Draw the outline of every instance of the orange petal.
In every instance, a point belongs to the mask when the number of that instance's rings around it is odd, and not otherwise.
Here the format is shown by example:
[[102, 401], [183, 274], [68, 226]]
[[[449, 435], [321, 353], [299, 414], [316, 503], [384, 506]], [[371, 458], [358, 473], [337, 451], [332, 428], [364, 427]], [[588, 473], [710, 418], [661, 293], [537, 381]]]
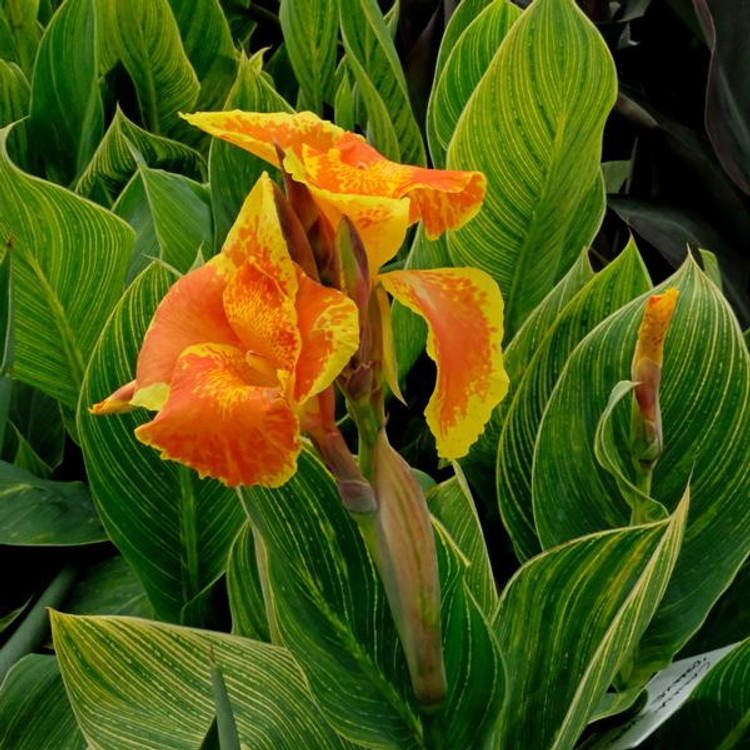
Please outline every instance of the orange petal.
[[207, 344], [190, 347], [179, 358], [171, 381], [168, 399], [155, 419], [136, 430], [136, 437], [144, 443], [160, 450], [162, 458], [176, 460], [197, 470], [201, 476], [212, 476], [230, 486], [259, 484], [270, 487], [280, 486], [291, 477], [296, 469], [296, 458], [300, 450], [298, 421], [278, 388], [265, 386], [267, 378], [252, 367], [241, 350], [231, 346]]
[[501, 353], [503, 303], [498, 287], [489, 275], [477, 269], [464, 268], [423, 271], [399, 271], [382, 275], [378, 278], [388, 292], [408, 308], [424, 317], [428, 325], [427, 353], [437, 364], [437, 385], [425, 411], [427, 422], [437, 441], [437, 449], [440, 456], [451, 459], [463, 456], [482, 431], [494, 408], [507, 392], [508, 384]]
[[[375, 194], [364, 194], [341, 192], [335, 189], [320, 188], [309, 176], [301, 160], [292, 154], [287, 154], [284, 165], [293, 178], [307, 186], [326, 217], [336, 230], [344, 214], [348, 216], [357, 229], [367, 250], [370, 272], [374, 274], [378, 268], [393, 257], [397, 252], [404, 240], [409, 223], [410, 204], [408, 199], [391, 197]], [[304, 149], [307, 154], [311, 154], [310, 149]]]
[[[184, 275], [173, 285], [160, 303], [145, 336], [138, 360], [136, 377], [137, 387], [134, 398], [135, 404], [158, 409], [165, 396], [177, 359], [184, 350], [194, 344], [209, 343], [239, 345], [240, 341], [230, 326], [224, 311], [222, 296], [232, 269], [228, 260], [218, 255], [203, 266]], [[156, 391], [160, 391], [160, 396], [153, 402], [143, 395], [152, 395]]]
[[296, 403], [302, 403], [331, 384], [356, 351], [359, 343], [359, 324], [356, 304], [340, 291], [320, 285], [299, 272], [299, 290], [296, 302], [299, 329], [302, 341], [302, 346], [297, 364], [294, 397]]
[[676, 304], [679, 291], [675, 288], [669, 288], [664, 293], [651, 296], [647, 301], [643, 319], [639, 329], [634, 362], [634, 366], [642, 359], [649, 359], [661, 368], [663, 357], [663, 349], [666, 336]]
[[290, 374], [293, 370], [300, 350], [300, 336], [297, 326], [297, 316], [294, 305], [294, 298], [285, 293], [275, 278], [251, 263], [244, 263], [233, 275], [223, 293], [224, 309], [229, 322], [245, 349], [270, 361], [275, 368]]
[[423, 220], [427, 236], [432, 240], [447, 230], [457, 229], [471, 219], [481, 208], [486, 190], [486, 179], [482, 173], [473, 171], [455, 171], [431, 169], [397, 163], [386, 159], [366, 144], [343, 140], [338, 147], [322, 153], [303, 147], [302, 153], [304, 170], [308, 181], [319, 189], [338, 193], [400, 198], [407, 197], [411, 200], [409, 221]]
[[133, 397], [137, 381], [133, 380], [119, 388], [104, 400], [95, 404], [89, 408], [90, 413], [98, 416], [123, 413], [130, 411], [135, 407], [130, 402]]
[[181, 115], [190, 123], [217, 137], [224, 139], [239, 146], [274, 165], [279, 166], [275, 143], [285, 151], [291, 150], [299, 152], [303, 143], [323, 151], [333, 147], [347, 132], [332, 123], [321, 119], [311, 112], [303, 112], [295, 114], [285, 113], [259, 113], [235, 110], [223, 112], [203, 112]]
[[279, 220], [274, 197], [274, 185], [265, 171], [258, 180], [246, 199], [237, 218], [226, 239], [222, 251], [236, 267], [246, 262], [251, 262], [277, 281], [282, 290], [291, 298], [296, 294], [297, 280], [294, 268]]

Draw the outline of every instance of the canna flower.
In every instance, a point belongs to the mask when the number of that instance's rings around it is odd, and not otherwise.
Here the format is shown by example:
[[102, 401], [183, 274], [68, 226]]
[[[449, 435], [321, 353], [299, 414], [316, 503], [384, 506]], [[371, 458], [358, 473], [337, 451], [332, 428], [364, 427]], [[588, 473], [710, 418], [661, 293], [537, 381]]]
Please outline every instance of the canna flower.
[[[230, 112], [184, 114], [185, 119], [211, 134], [228, 141], [285, 170], [293, 180], [305, 186], [335, 231], [345, 218], [353, 225], [365, 248], [367, 284], [379, 287], [428, 322], [427, 352], [437, 364], [437, 385], [424, 414], [436, 439], [438, 455], [449, 460], [467, 454], [509, 386], [501, 354], [503, 301], [493, 278], [478, 269], [458, 268], [378, 273], [379, 268], [396, 254], [410, 225], [420, 219], [430, 239], [466, 223], [481, 209], [487, 180], [478, 172], [436, 170], [395, 163], [382, 156], [360, 136], [346, 131], [307, 112], [297, 114]], [[383, 310], [384, 337], [390, 341], [390, 324], [387, 310]], [[393, 360], [384, 362], [386, 374], [396, 370]], [[398, 386], [390, 376], [390, 385], [398, 396]], [[386, 361], [392, 359], [387, 348]]]
[[359, 335], [357, 306], [339, 290], [325, 287], [308, 277], [292, 262], [274, 203], [274, 186], [267, 174], [262, 176], [247, 198], [220, 254], [178, 280], [160, 303], [147, 332], [138, 358], [135, 380], [92, 408], [93, 414], [108, 414], [142, 407], [157, 412], [153, 420], [135, 429], [138, 440], [159, 450], [162, 458], [176, 460], [232, 486], [260, 484], [268, 487], [280, 486], [294, 474], [300, 446], [300, 430], [316, 405], [310, 401], [330, 385], [357, 349]]
[[[211, 134], [235, 144], [276, 166], [282, 166], [296, 181], [306, 185], [335, 230], [345, 215], [354, 224], [367, 250], [371, 274], [393, 257], [403, 242], [408, 226], [421, 219], [428, 238], [434, 239], [447, 230], [460, 228], [480, 210], [485, 195], [486, 179], [481, 172], [436, 170], [392, 162], [381, 155], [359, 135], [347, 131], [310, 113], [250, 113], [237, 110], [224, 112], [207, 112], [182, 115], [187, 121]], [[280, 162], [278, 147], [283, 151], [283, 166]]]

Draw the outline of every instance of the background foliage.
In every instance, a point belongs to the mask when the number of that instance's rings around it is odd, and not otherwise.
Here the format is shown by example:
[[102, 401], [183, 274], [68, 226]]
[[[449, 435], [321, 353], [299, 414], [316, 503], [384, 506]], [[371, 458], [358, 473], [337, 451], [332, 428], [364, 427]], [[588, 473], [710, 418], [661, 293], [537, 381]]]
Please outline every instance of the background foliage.
[[[594, 745], [607, 729], [627, 723], [648, 676], [675, 657], [739, 642], [652, 741], [664, 748], [701, 736], [701, 747], [741, 747], [748, 737], [750, 490], [750, 265], [749, 14], [726, 0], [533, 0], [395, 0], [0, 0], [0, 566], [0, 720], [0, 747], [221, 748], [228, 721], [246, 747], [438, 747], [567, 748]], [[449, 696], [434, 716], [419, 712], [376, 570], [323, 465], [304, 453], [298, 475], [281, 490], [232, 490], [159, 458], [132, 437], [140, 415], [94, 420], [86, 408], [131, 378], [138, 347], [156, 305], [174, 279], [219, 250], [243, 199], [265, 167], [257, 158], [187, 127], [178, 112], [233, 108], [261, 111], [310, 110], [366, 135], [385, 156], [408, 163], [485, 171], [489, 184], [486, 207], [466, 228], [433, 242], [414, 230], [393, 265], [417, 268], [472, 264], [494, 275], [506, 304], [505, 358], [512, 389], [461, 466], [439, 466], [422, 414], [434, 377], [421, 322], [396, 304], [394, 321], [405, 404], [390, 403], [389, 434], [425, 484], [438, 547]], [[666, 518], [648, 526], [631, 526], [622, 487], [629, 481], [623, 447], [629, 409], [609, 396], [628, 377], [637, 327], [647, 295], [671, 285], [681, 293], [667, 342], [662, 397], [666, 446], [652, 488]]]

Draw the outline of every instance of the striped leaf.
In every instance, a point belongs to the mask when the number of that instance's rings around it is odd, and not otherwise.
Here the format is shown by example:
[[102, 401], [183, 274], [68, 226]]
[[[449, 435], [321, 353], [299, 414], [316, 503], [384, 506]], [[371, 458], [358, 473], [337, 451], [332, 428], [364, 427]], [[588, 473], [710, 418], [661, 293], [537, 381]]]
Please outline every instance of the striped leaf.
[[178, 113], [182, 111], [192, 111], [198, 99], [200, 88], [198, 79], [185, 51], [173, 13], [167, 0], [98, 0], [98, 8], [101, 13], [100, 25], [101, 43], [107, 54], [105, 67], [117, 60], [122, 62], [135, 87], [143, 125], [154, 134], [171, 135], [188, 132]]
[[493, 412], [483, 432], [466, 457], [461, 460], [461, 465], [472, 486], [488, 506], [494, 504], [496, 496], [496, 469], [498, 445], [503, 424], [514, 395], [521, 382], [524, 371], [562, 310], [594, 275], [587, 252], [583, 252], [570, 270], [555, 286], [529, 316], [503, 353], [504, 364], [510, 380], [509, 393]]
[[120, 195], [112, 210], [131, 225], [137, 234], [129, 263], [126, 280], [128, 284], [154, 260], [159, 260], [180, 272], [185, 273], [190, 269], [201, 249], [206, 256], [212, 255], [213, 233], [210, 198], [206, 188], [184, 176], [141, 166]]
[[14, 324], [15, 352], [14, 376], [71, 407], [76, 405], [85, 366], [104, 323], [120, 294], [134, 233], [123, 221], [62, 188], [23, 173], [10, 162], [5, 145], [9, 130], [0, 130], [0, 233], [4, 245], [11, 246], [15, 319]]
[[[562, 310], [539, 343], [522, 376], [517, 382], [513, 397], [508, 403], [497, 451], [497, 494], [501, 515], [520, 559], [525, 559], [537, 553], [540, 548], [532, 510], [532, 466], [540, 423], [554, 387], [571, 353], [580, 340], [600, 322], [634, 297], [648, 289], [651, 283], [635, 245], [632, 241], [619, 256], [585, 285]], [[567, 457], [572, 433], [568, 432], [561, 457]], [[593, 442], [581, 444], [581, 451], [591, 450]]]
[[242, 746], [260, 750], [288, 747], [334, 750], [347, 747], [324, 721], [295, 662], [285, 649], [233, 636], [173, 626], [131, 618], [74, 616], [51, 612], [53, 637], [62, 675], [81, 730], [93, 750], [196, 750], [208, 731], [215, 713], [211, 674], [211, 658], [222, 672]]
[[432, 160], [436, 167], [443, 167], [445, 163], [445, 154], [465, 105], [488, 68], [511, 26], [521, 13], [520, 9], [509, 0], [493, 0], [467, 25], [447, 54], [439, 76], [436, 76], [427, 111], [427, 136]]
[[702, 680], [681, 708], [649, 741], [654, 750], [668, 750], [672, 748], [714, 748], [718, 750], [739, 750], [750, 743], [750, 638], [748, 638], [720, 660]]
[[443, 67], [464, 31], [481, 11], [494, 0], [462, 0], [456, 7], [451, 16], [441, 40], [435, 67], [433, 86], [439, 80]]
[[32, 546], [62, 546], [88, 544], [105, 541], [107, 537], [98, 519], [87, 488], [82, 482], [56, 482], [40, 479], [22, 468], [0, 460], [0, 544]]
[[508, 672], [512, 679], [510, 691], [495, 739], [495, 747], [511, 750], [518, 748], [548, 748], [552, 750], [572, 749], [628, 654], [632, 651], [651, 619], [663, 595], [679, 553], [688, 512], [689, 496], [687, 491], [670, 521], [591, 535], [550, 550], [530, 560], [517, 572], [503, 593], [495, 620], [495, 629]]
[[[211, 142], [209, 157], [210, 189], [215, 231], [215, 247], [220, 247], [237, 216], [244, 200], [262, 172], [269, 168], [266, 162], [251, 154], [218, 138], [214, 138]], [[261, 112], [292, 111], [290, 106], [275, 89], [269, 76], [262, 71], [263, 53], [259, 52], [249, 59], [242, 55], [238, 68], [237, 77], [224, 105], [225, 110], [237, 109]]]
[[498, 596], [487, 549], [475, 505], [465, 479], [459, 472], [455, 477], [432, 488], [426, 495], [430, 513], [442, 523], [465, 558], [468, 566], [465, 575], [466, 586], [484, 613], [491, 615], [496, 608]]
[[38, 750], [42, 748], [54, 748], [58, 750], [86, 750], [87, 744], [76, 724], [76, 720], [67, 697], [56, 658], [48, 655], [29, 654], [14, 665], [0, 689], [0, 747], [16, 750]]
[[268, 576], [274, 602], [275, 620], [281, 639], [302, 667], [327, 719], [348, 739], [375, 747], [413, 747], [422, 730], [403, 657], [382, 586], [357, 528], [341, 505], [334, 483], [322, 465], [308, 453], [302, 453], [297, 474], [279, 490], [252, 488], [243, 491], [247, 512], [262, 537], [268, 556]]
[[232, 634], [267, 641], [271, 640], [261, 580], [259, 576], [256, 547], [252, 525], [247, 521], [236, 537], [230, 550], [226, 574], [226, 585], [232, 617]]
[[[28, 114], [30, 99], [30, 88], [27, 80], [22, 71], [15, 63], [0, 59], [0, 128], [22, 119]], [[27, 166], [25, 162], [28, 146], [26, 123], [20, 123], [12, 132], [8, 145], [8, 150], [13, 161], [23, 167]]]
[[31, 96], [29, 134], [34, 143], [34, 148], [42, 155], [47, 177], [62, 184], [70, 184], [82, 171], [89, 161], [104, 131], [104, 115], [98, 79], [95, 0], [68, 0], [58, 10], [47, 27], [40, 43], [31, 84]]
[[237, 68], [238, 54], [235, 48], [228, 21], [218, 0], [169, 0], [182, 40], [186, 54], [200, 83], [200, 92], [195, 106], [195, 110], [208, 111], [220, 109], [235, 78]]
[[381, 153], [392, 160], [421, 165], [426, 163], [424, 144], [411, 107], [405, 78], [388, 28], [376, 0], [354, 0], [339, 3], [339, 22], [348, 66], [352, 73], [367, 111], [367, 137]]
[[202, 607], [212, 586], [224, 572], [229, 548], [244, 518], [241, 505], [235, 493], [214, 480], [201, 480], [186, 467], [160, 459], [156, 451], [138, 442], [132, 431], [151, 417], [142, 411], [111, 417], [94, 417], [87, 412], [88, 406], [101, 400], [133, 377], [137, 352], [154, 311], [173, 279], [165, 269], [152, 265], [131, 285], [110, 319], [90, 362], [82, 390], [78, 420], [81, 443], [92, 493], [104, 527], [142, 582], [158, 617], [177, 622], [201, 622], [202, 608], [188, 606], [198, 598]]
[[244, 492], [247, 510], [262, 535], [268, 555], [268, 575], [278, 635], [303, 668], [326, 717], [346, 739], [375, 747], [419, 748], [429, 738], [424, 732], [437, 731], [453, 747], [468, 747], [491, 726], [503, 697], [504, 684], [502, 665], [485, 618], [465, 583], [467, 560], [440, 523], [435, 525], [441, 579], [444, 646], [449, 693], [429, 728], [423, 725], [415, 707], [405, 663], [381, 583], [355, 524], [343, 508], [331, 478], [319, 462], [305, 452], [301, 458], [297, 475], [280, 490], [251, 489]]
[[329, 0], [281, 0], [279, 18], [290, 61], [300, 85], [300, 109], [309, 109], [322, 115], [324, 102], [333, 103], [338, 33], [338, 4]]
[[195, 179], [200, 178], [206, 167], [199, 152], [179, 142], [153, 134], [139, 127], [125, 116], [118, 106], [113, 119], [86, 169], [78, 180], [75, 189], [81, 195], [91, 198], [108, 207], [112, 205], [122, 189], [137, 169], [136, 152], [148, 167], [169, 169]]
[[[699, 627], [714, 602], [729, 584], [750, 548], [750, 513], [746, 505], [750, 467], [750, 359], [732, 310], [713, 284], [690, 258], [676, 274], [656, 289], [677, 286], [680, 294], [666, 342], [660, 397], [664, 432], [664, 450], [655, 470], [651, 496], [671, 510], [678, 503], [682, 486], [691, 478], [692, 506], [683, 549], [663, 604], [641, 644], [638, 660], [645, 674], [669, 659]], [[628, 377], [646, 294], [617, 311], [590, 333], [573, 352], [549, 400], [536, 440], [532, 481], [533, 511], [541, 541], [547, 546], [591, 532], [629, 523], [630, 509], [612, 476], [598, 465], [593, 450], [596, 427], [615, 383]]]
[[27, 77], [31, 77], [32, 71], [41, 34], [41, 29], [37, 19], [39, 8], [39, 0], [6, 0], [0, 8], [0, 56], [12, 62], [17, 63]]
[[599, 166], [603, 125], [616, 96], [615, 68], [603, 39], [572, 0], [536, 0], [512, 27], [462, 114], [449, 145], [446, 161], [449, 168], [482, 170], [488, 177], [488, 193], [482, 212], [464, 227], [449, 236], [449, 249], [455, 264], [476, 266], [487, 270], [498, 282], [506, 299], [506, 336], [509, 340], [529, 313], [565, 273], [594, 236], [604, 212], [604, 196]]

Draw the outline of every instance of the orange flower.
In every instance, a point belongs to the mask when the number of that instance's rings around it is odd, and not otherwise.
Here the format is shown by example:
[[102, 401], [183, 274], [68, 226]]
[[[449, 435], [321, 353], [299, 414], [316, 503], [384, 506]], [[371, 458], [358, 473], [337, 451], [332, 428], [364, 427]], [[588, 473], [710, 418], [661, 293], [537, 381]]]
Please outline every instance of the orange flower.
[[275, 207], [272, 182], [264, 173], [247, 198], [219, 256], [179, 279], [160, 303], [139, 354], [135, 380], [92, 408], [94, 414], [106, 414], [141, 406], [158, 412], [154, 419], [136, 429], [137, 439], [160, 450], [163, 458], [176, 460], [232, 486], [241, 484], [279, 486], [293, 475], [299, 450], [300, 421], [307, 402], [331, 384], [358, 346], [358, 314], [355, 304], [339, 291], [324, 287], [304, 275], [291, 261]]
[[[487, 180], [480, 172], [446, 171], [399, 164], [386, 159], [360, 137], [305, 111], [299, 114], [230, 112], [184, 114], [185, 119], [213, 135], [225, 139], [279, 167], [277, 145], [285, 152], [283, 168], [296, 180], [307, 186], [319, 207], [336, 228], [346, 215], [356, 227], [366, 250], [370, 278], [381, 284], [395, 299], [425, 318], [429, 329], [427, 352], [437, 363], [437, 384], [426, 410], [427, 423], [436, 438], [439, 456], [450, 459], [462, 457], [481, 433], [494, 408], [507, 392], [508, 380], [502, 361], [503, 301], [496, 283], [485, 272], [472, 268], [401, 271], [377, 275], [378, 269], [398, 251], [410, 223], [421, 220], [430, 239], [463, 225], [481, 209]], [[386, 362], [386, 374], [395, 371], [394, 362]], [[390, 386], [398, 395], [398, 386], [390, 376]], [[387, 339], [391, 322], [384, 320]]]
[[297, 181], [306, 185], [335, 229], [345, 214], [354, 223], [366, 247], [372, 273], [394, 256], [404, 239], [407, 227], [421, 219], [428, 237], [435, 238], [447, 230], [459, 228], [479, 211], [485, 194], [486, 178], [479, 172], [436, 170], [392, 162], [381, 155], [360, 136], [321, 119], [312, 113], [250, 113], [237, 110], [224, 112], [207, 112], [182, 115], [187, 121], [213, 135], [235, 144], [278, 167], [277, 144], [285, 153], [284, 168]]

